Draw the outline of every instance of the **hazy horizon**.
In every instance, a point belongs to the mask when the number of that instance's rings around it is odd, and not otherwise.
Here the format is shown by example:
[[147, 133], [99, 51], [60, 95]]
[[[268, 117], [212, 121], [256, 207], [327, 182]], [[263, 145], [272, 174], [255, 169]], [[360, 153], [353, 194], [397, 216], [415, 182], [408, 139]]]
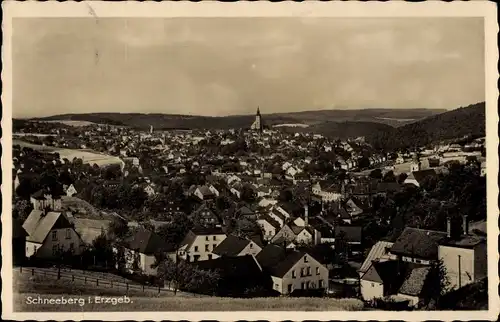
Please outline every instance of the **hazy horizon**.
[[101, 18], [15, 18], [13, 22], [13, 118], [43, 117], [64, 114], [105, 113], [132, 113], [210, 116], [252, 115], [259, 106], [263, 114], [301, 112], [320, 110], [405, 109], [420, 108], [450, 110], [485, 101], [484, 62], [484, 22], [481, 18]]

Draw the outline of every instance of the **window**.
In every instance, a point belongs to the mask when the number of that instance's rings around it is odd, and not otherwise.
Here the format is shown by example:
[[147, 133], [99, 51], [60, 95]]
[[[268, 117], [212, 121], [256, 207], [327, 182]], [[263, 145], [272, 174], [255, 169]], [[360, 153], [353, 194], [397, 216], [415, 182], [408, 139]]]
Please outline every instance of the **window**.
[[208, 254], [208, 260], [211, 260], [212, 258], [212, 254]]
[[206, 236], [206, 241], [209, 241], [209, 236]]
[[295, 270], [292, 270], [292, 278], [296, 278], [296, 275]]
[[195, 252], [198, 252], [198, 246], [195, 246], [194, 249]]
[[305, 289], [305, 284], [303, 281], [301, 284], [301, 289]]
[[52, 250], [52, 255], [55, 255], [53, 256], [57, 255], [58, 251], [58, 245], [56, 244], [57, 245], [53, 245]]
[[66, 239], [71, 239], [71, 230], [70, 229], [66, 229]]
[[316, 275], [319, 275], [320, 273], [320, 268], [318, 267], [316, 267]]
[[215, 236], [213, 236], [213, 240], [216, 241], [217, 239], [217, 237]]
[[311, 274], [311, 267], [307, 267], [307, 275], [310, 276]]
[[194, 261], [197, 262], [199, 260], [200, 256], [201, 255], [194, 255]]
[[207, 243], [205, 246], [205, 251], [209, 252], [207, 251], [209, 251], [209, 246]]
[[288, 285], [287, 289], [288, 293], [292, 293], [292, 284], [288, 284]]
[[304, 269], [305, 268], [301, 268], [301, 276], [305, 276]]
[[308, 258], [306, 254], [304, 257], [304, 262], [308, 263], [306, 262], [308, 262]]
[[57, 231], [52, 231], [52, 240], [55, 241], [57, 240]]
[[70, 243], [69, 251], [70, 249], [70, 251], [74, 251], [74, 243]]
[[275, 284], [274, 288], [277, 289], [279, 289], [279, 284]]
[[252, 249], [253, 247], [253, 243], [250, 243], [250, 244], [249, 248]]
[[320, 287], [318, 288], [323, 288], [324, 287], [323, 282], [324, 281], [320, 279], [319, 282], [318, 286]]

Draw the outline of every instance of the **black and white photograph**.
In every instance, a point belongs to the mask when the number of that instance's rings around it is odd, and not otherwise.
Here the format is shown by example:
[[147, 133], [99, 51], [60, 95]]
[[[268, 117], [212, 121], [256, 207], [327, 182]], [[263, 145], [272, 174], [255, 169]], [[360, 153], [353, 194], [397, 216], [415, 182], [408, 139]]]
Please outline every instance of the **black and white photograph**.
[[155, 319], [278, 320], [333, 319], [373, 319], [476, 319], [495, 320], [498, 316], [498, 239], [497, 32], [495, 4], [484, 1], [455, 3], [202, 3], [100, 3], [18, 3], [3, 3], [4, 21], [2, 120], [2, 287], [3, 317], [14, 319]]

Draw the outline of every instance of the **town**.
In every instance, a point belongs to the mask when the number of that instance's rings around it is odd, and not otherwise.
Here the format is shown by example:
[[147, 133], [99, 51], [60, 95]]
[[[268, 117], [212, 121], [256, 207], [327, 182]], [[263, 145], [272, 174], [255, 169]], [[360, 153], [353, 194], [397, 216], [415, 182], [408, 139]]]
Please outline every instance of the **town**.
[[257, 108], [254, 122], [245, 128], [224, 130], [210, 129], [146, 130], [110, 124], [58, 122], [24, 120], [14, 124], [13, 143], [13, 242], [14, 269], [32, 274], [51, 267], [59, 280], [67, 269], [110, 273], [150, 288], [212, 296], [241, 298], [262, 297], [316, 297], [357, 298], [370, 308], [442, 309], [468, 292], [471, 285], [485, 288], [487, 273], [486, 226], [486, 162], [484, 137], [461, 137], [445, 142], [388, 151], [376, 149], [362, 137], [339, 139], [305, 131], [288, 131], [266, 124], [265, 115]]

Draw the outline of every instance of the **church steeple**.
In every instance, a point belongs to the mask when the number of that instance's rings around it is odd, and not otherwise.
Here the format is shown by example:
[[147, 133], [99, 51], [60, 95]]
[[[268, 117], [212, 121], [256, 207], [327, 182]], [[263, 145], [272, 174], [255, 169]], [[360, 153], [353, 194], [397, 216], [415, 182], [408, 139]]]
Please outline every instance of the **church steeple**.
[[258, 106], [256, 116], [255, 115], [255, 120], [251, 126], [251, 130], [253, 130], [261, 132], [263, 131], [263, 123], [261, 119], [260, 109]]

